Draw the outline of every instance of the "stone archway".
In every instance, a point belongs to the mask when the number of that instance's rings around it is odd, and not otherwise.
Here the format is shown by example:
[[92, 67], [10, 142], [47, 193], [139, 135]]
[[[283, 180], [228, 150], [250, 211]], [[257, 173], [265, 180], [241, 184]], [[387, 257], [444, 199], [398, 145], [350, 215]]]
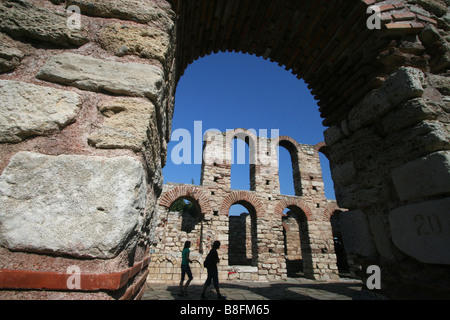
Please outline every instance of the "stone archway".
[[[390, 66], [391, 70], [386, 70], [376, 57], [385, 50], [390, 40], [379, 37], [376, 31], [367, 29], [367, 7], [381, 1], [358, 0], [346, 1], [304, 1], [300, 3], [293, 1], [280, 1], [276, 2], [264, 0], [254, 1], [204, 1], [196, 2], [172, 0], [175, 12], [179, 15], [178, 30], [177, 77], [181, 77], [186, 67], [196, 59], [203, 56], [221, 51], [233, 51], [254, 54], [276, 62], [307, 82], [313, 90], [317, 98], [327, 125], [342, 120], [342, 115], [337, 115], [336, 109], [343, 103], [349, 106], [350, 100], [356, 102], [383, 82], [383, 74], [388, 75], [394, 71], [396, 66]], [[422, 16], [412, 13], [408, 6], [399, 1], [394, 5], [387, 5], [380, 7], [383, 14], [383, 36], [387, 33], [392, 35], [418, 33], [425, 25]], [[333, 121], [329, 116], [334, 113]], [[332, 90], [329, 86], [335, 83]], [[343, 105], [341, 109], [349, 108]]]
[[[9, 106], [0, 134], [0, 208], [8, 208], [1, 217], [2, 253], [8, 261], [23, 260], [23, 269], [16, 270], [17, 264], [4, 265], [6, 270], [27, 278], [27, 282], [7, 281], [1, 293], [14, 295], [21, 288], [37, 293], [43, 288], [38, 278], [46, 272], [56, 272], [59, 280], [51, 287], [57, 297], [72, 296], [63, 279], [66, 267], [88, 255], [92, 260], [85, 268], [96, 277], [112, 266], [121, 266], [109, 271], [130, 275], [113, 288], [104, 281], [97, 286], [82, 288], [92, 298], [120, 298], [139, 298], [146, 275], [144, 257], [148, 251], [148, 228], [163, 181], [161, 171], [167, 159], [167, 144], [170, 139], [176, 85], [188, 65], [198, 58], [214, 52], [233, 51], [254, 54], [276, 62], [307, 82], [317, 100], [326, 129], [325, 136], [338, 205], [349, 210], [343, 214], [350, 228], [349, 239], [364, 240], [352, 242], [352, 254], [359, 258], [363, 269], [372, 264], [381, 266], [384, 293], [403, 296], [413, 291], [429, 297], [448, 297], [450, 255], [449, 230], [432, 226], [448, 226], [450, 205], [449, 141], [448, 78], [450, 63], [448, 8], [443, 0], [419, 1], [338, 0], [334, 1], [204, 0], [124, 0], [119, 8], [114, 0], [84, 0], [46, 1], [23, 0], [1, 2], [0, 19], [1, 43], [7, 43], [7, 59], [1, 62], [0, 77], [1, 103]], [[107, 221], [117, 237], [106, 243], [103, 236], [79, 227], [80, 218], [85, 222], [81, 225], [102, 227]], [[74, 31], [67, 27], [67, 8], [71, 5], [79, 6], [82, 26]], [[369, 5], [378, 5], [382, 15], [380, 29], [368, 29]], [[14, 227], [18, 219], [26, 221], [30, 216], [41, 221], [39, 230], [31, 223], [22, 225], [28, 232], [26, 240]], [[61, 227], [75, 237], [76, 246], [60, 241]], [[54, 217], [73, 208], [72, 203], [79, 203], [77, 222], [69, 215]], [[23, 105], [31, 105], [35, 111], [28, 122], [24, 117]], [[35, 259], [41, 267], [35, 274], [24, 273]], [[45, 269], [56, 260], [54, 254], [70, 257], [58, 259], [59, 269]], [[67, 176], [76, 171], [73, 184], [68, 184]], [[43, 210], [34, 210], [41, 203], [52, 204]], [[114, 223], [107, 215], [129, 224]], [[62, 102], [64, 109], [48, 109]], [[27, 196], [19, 199], [12, 195], [25, 192]], [[82, 192], [74, 192], [80, 185], [87, 186]], [[23, 259], [23, 250], [34, 259]], [[133, 257], [123, 265], [123, 256]], [[104, 192], [109, 198], [93, 196]], [[56, 194], [65, 201], [53, 201]], [[107, 245], [101, 253], [95, 249]], [[91, 177], [91, 184], [82, 179]]]
[[[441, 18], [446, 12], [445, 2], [439, 0], [423, 8], [401, 1], [356, 0], [352, 1], [226, 1], [201, 1], [194, 3], [175, 0], [171, 2], [179, 16], [176, 60], [177, 64], [176, 80], [182, 76], [187, 66], [200, 57], [221, 51], [233, 51], [257, 55], [275, 62], [305, 81], [318, 101], [319, 109], [324, 120], [326, 147], [318, 145], [317, 150], [323, 152], [329, 160], [339, 206], [377, 219], [370, 222], [377, 231], [364, 234], [373, 242], [373, 235], [387, 245], [377, 253], [381, 258], [363, 258], [363, 269], [370, 264], [379, 264], [396, 256], [398, 249], [412, 258], [409, 263], [415, 264], [414, 259], [422, 260], [415, 267], [420, 269], [422, 264], [438, 262], [446, 269], [450, 261], [443, 263], [439, 257], [418, 249], [429, 242], [409, 232], [409, 241], [403, 241], [401, 227], [392, 230], [398, 235], [385, 233], [388, 225], [402, 226], [404, 222], [414, 228], [414, 222], [403, 213], [410, 209], [420, 210], [406, 206], [401, 194], [409, 194], [403, 198], [413, 205], [419, 200], [423, 202], [435, 196], [440, 198], [430, 205], [448, 209], [448, 186], [444, 193], [433, 191], [428, 194], [418, 190], [411, 192], [402, 189], [417, 189], [402, 183], [407, 177], [407, 164], [420, 166], [425, 176], [429, 166], [445, 167], [448, 160], [449, 139], [448, 128], [432, 114], [436, 112], [448, 120], [444, 96], [449, 94], [441, 85], [436, 85], [436, 80], [447, 82], [444, 75], [450, 64], [446, 49], [433, 50], [433, 43], [441, 48], [449, 47], [443, 36], [449, 27]], [[381, 12], [381, 29], [369, 29], [367, 23], [371, 15], [367, 9], [376, 4]], [[386, 264], [381, 268], [388, 272], [407, 274], [409, 266]], [[438, 176], [427, 180], [430, 185], [440, 185]], [[433, 155], [439, 164], [428, 161], [426, 155]], [[440, 238], [431, 245], [439, 252]], [[396, 215], [387, 215], [392, 208], [398, 208]], [[414, 109], [418, 112], [417, 116], [405, 117], [401, 115], [414, 114]], [[423, 273], [424, 282], [429, 277]], [[444, 169], [446, 178], [450, 173]], [[429, 258], [424, 260], [422, 253]]]

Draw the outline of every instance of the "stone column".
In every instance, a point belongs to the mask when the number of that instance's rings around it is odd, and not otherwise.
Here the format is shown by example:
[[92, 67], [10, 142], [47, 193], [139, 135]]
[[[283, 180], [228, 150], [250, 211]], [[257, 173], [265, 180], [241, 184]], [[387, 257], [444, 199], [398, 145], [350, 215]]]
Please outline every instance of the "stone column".
[[[442, 276], [450, 263], [446, 248], [450, 246], [448, 223], [450, 184], [449, 127], [447, 87], [443, 85], [447, 78], [412, 67], [401, 67], [389, 77], [381, 87], [367, 96], [351, 111], [339, 130], [335, 127], [329, 129], [325, 134], [331, 157], [333, 179], [335, 183], [337, 200], [340, 207], [349, 208], [350, 212], [344, 212], [340, 217], [345, 219], [347, 228], [343, 235], [344, 243], [353, 262], [358, 262], [360, 266], [359, 273], [363, 278], [367, 278], [366, 269], [370, 264], [379, 265], [381, 269], [382, 289], [389, 288], [388, 295], [395, 295], [400, 286], [412, 286], [422, 296], [440, 295], [440, 286], [424, 289], [419, 283], [436, 282], [448, 283], [448, 277]], [[420, 280], [414, 284], [405, 278], [410, 267], [416, 268], [415, 278]], [[357, 221], [364, 221], [363, 225], [350, 229]], [[426, 268], [434, 268], [435, 272], [427, 273]], [[403, 278], [398, 286], [398, 277]], [[429, 267], [421, 269], [420, 265]]]
[[[61, 298], [66, 299], [138, 299], [142, 293], [148, 272], [149, 254], [149, 225], [154, 213], [156, 200], [162, 189], [162, 168], [166, 160], [166, 146], [170, 136], [175, 86], [174, 77], [175, 15], [167, 1], [124, 1], [100, 0], [49, 1], [19, 0], [0, 3], [0, 30], [2, 59], [0, 63], [0, 211], [1, 297], [19, 299]], [[65, 10], [69, 5], [79, 9], [80, 15]]]

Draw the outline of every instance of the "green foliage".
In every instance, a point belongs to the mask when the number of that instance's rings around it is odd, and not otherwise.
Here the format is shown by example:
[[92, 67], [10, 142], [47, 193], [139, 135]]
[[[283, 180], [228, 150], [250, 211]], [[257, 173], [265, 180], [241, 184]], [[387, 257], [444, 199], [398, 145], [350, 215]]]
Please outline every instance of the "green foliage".
[[185, 199], [179, 199], [174, 202], [170, 208], [171, 213], [172, 212], [178, 212], [182, 214], [188, 214], [192, 216], [197, 216], [198, 214], [197, 209], [193, 202], [190, 201]]

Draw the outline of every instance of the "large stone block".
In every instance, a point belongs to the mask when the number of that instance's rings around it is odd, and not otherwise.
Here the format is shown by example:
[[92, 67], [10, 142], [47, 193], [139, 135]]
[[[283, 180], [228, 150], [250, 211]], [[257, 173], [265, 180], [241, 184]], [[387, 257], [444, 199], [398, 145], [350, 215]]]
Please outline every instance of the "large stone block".
[[169, 50], [171, 47], [171, 40], [168, 34], [155, 28], [149, 27], [138, 27], [116, 23], [105, 26], [99, 33], [99, 41], [102, 47], [118, 56], [131, 55], [136, 55], [143, 58], [157, 59], [164, 64], [169, 54]]
[[349, 161], [341, 165], [338, 165], [333, 168], [332, 169], [333, 181], [337, 184], [341, 186], [346, 186], [354, 182], [355, 181], [356, 173], [356, 169], [355, 169], [353, 161]]
[[416, 198], [420, 198], [450, 193], [450, 151], [440, 151], [408, 163], [392, 170], [392, 178], [400, 199], [401, 201]]
[[401, 130], [408, 127], [411, 127], [418, 124], [420, 121], [436, 119], [438, 115], [440, 110], [439, 106], [432, 102], [422, 98], [418, 98], [409, 100], [399, 106], [395, 111], [391, 112], [387, 115], [381, 120], [381, 124], [384, 132], [389, 133]]
[[78, 257], [101, 258], [114, 258], [127, 246], [133, 246], [136, 242], [136, 237], [141, 227], [143, 214], [146, 204], [146, 194], [147, 186], [143, 166], [138, 160], [125, 156], [113, 158], [73, 155], [51, 156], [28, 152], [20, 152], [12, 157], [9, 164], [0, 177], [0, 245], [11, 250], [51, 253]]
[[[105, 119], [100, 129], [89, 137], [89, 142], [98, 148], [123, 148], [138, 151], [142, 150], [144, 143], [150, 138], [152, 143], [159, 144], [159, 139], [157, 133], [157, 128], [155, 110], [154, 106], [150, 101], [143, 99], [123, 98], [119, 98], [114, 100], [105, 102], [101, 102], [98, 106], [99, 111], [104, 115]], [[149, 137], [146, 133], [150, 132], [156, 133], [156, 137]]]
[[68, 16], [45, 8], [39, 7], [25, 0], [5, 0], [0, 3], [0, 30], [5, 32], [14, 37], [25, 37], [37, 40], [51, 43], [58, 46], [80, 46], [88, 42], [87, 32], [83, 28], [77, 29], [68, 29], [67, 24]]
[[18, 49], [5, 46], [3, 44], [0, 44], [0, 73], [2, 73], [14, 70], [19, 64], [24, 55], [24, 53]]
[[74, 92], [35, 85], [18, 81], [0, 80], [0, 142], [8, 142], [17, 143], [30, 136], [37, 135], [46, 135], [66, 125], [74, 120], [81, 104], [81, 102], [78, 94]]
[[122, 0], [118, 1], [114, 0], [67, 0], [67, 6], [74, 5], [80, 7], [82, 14], [93, 16], [98, 16], [108, 18], [116, 18], [124, 20], [130, 20], [142, 23], [152, 23], [157, 22], [166, 31], [172, 30], [174, 25], [173, 20], [175, 15], [170, 8], [158, 5], [155, 1], [139, 0]]
[[450, 234], [450, 198], [445, 199], [429, 201], [402, 207], [393, 210], [389, 216], [390, 227], [393, 241], [398, 248], [407, 254], [424, 263], [450, 264]]
[[364, 126], [368, 125], [372, 121], [385, 114], [400, 103], [406, 100], [422, 96], [424, 90], [422, 84], [424, 81], [424, 75], [422, 71], [418, 69], [410, 67], [402, 67], [395, 73], [389, 77], [380, 89], [373, 91], [369, 94], [354, 108], [350, 112], [348, 118], [348, 128], [353, 132]]
[[336, 143], [337, 142], [345, 138], [345, 136], [340, 128], [336, 126], [334, 126], [327, 128], [324, 132], [324, 136], [325, 142], [328, 147], [330, 147]]
[[432, 0], [417, 0], [413, 2], [417, 3], [425, 9], [438, 16], [442, 16], [447, 12], [447, 8], [445, 3], [444, 1]]
[[441, 75], [437, 75], [429, 74], [428, 77], [430, 84], [435, 88], [442, 94], [445, 95], [450, 96], [450, 76]]
[[368, 257], [376, 255], [376, 249], [367, 218], [362, 210], [356, 210], [352, 211], [344, 212], [340, 215], [340, 228], [343, 239], [345, 249], [348, 254], [356, 255], [366, 257]]
[[131, 96], [146, 97], [157, 103], [161, 99], [164, 85], [164, 73], [160, 68], [150, 65], [135, 63], [123, 63], [112, 61], [99, 59], [72, 53], [64, 53], [59, 55], [50, 57], [39, 71], [36, 77], [40, 79], [60, 83], [77, 87], [81, 89], [100, 92], [104, 91], [114, 94]]
[[149, 183], [153, 183], [158, 188], [162, 188], [163, 181], [161, 159], [161, 146], [157, 123], [157, 117], [153, 103], [145, 99], [133, 98], [115, 98], [117, 99], [100, 102], [97, 108], [104, 117], [103, 123], [98, 130], [89, 136], [88, 142], [97, 148], [108, 149], [130, 149], [137, 152], [143, 150], [147, 164], [147, 169], [149, 173]]
[[18, 47], [16, 42], [11, 39], [7, 36], [0, 33], [0, 73], [8, 72], [13, 70], [17, 67], [24, 56], [24, 54]]

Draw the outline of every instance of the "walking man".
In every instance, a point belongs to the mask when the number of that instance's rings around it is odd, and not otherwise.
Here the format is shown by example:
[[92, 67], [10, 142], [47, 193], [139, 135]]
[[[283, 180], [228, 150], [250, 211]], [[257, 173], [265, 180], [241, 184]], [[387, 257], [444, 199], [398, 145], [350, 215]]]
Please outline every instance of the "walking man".
[[218, 277], [218, 270], [217, 265], [219, 262], [219, 257], [217, 251], [220, 247], [220, 241], [215, 241], [212, 248], [204, 261], [204, 265], [207, 269], [208, 276], [203, 287], [203, 291], [201, 295], [202, 299], [206, 299], [205, 293], [207, 288], [210, 286], [211, 282], [213, 282], [219, 300], [225, 300], [226, 296], [222, 295], [220, 292]]

